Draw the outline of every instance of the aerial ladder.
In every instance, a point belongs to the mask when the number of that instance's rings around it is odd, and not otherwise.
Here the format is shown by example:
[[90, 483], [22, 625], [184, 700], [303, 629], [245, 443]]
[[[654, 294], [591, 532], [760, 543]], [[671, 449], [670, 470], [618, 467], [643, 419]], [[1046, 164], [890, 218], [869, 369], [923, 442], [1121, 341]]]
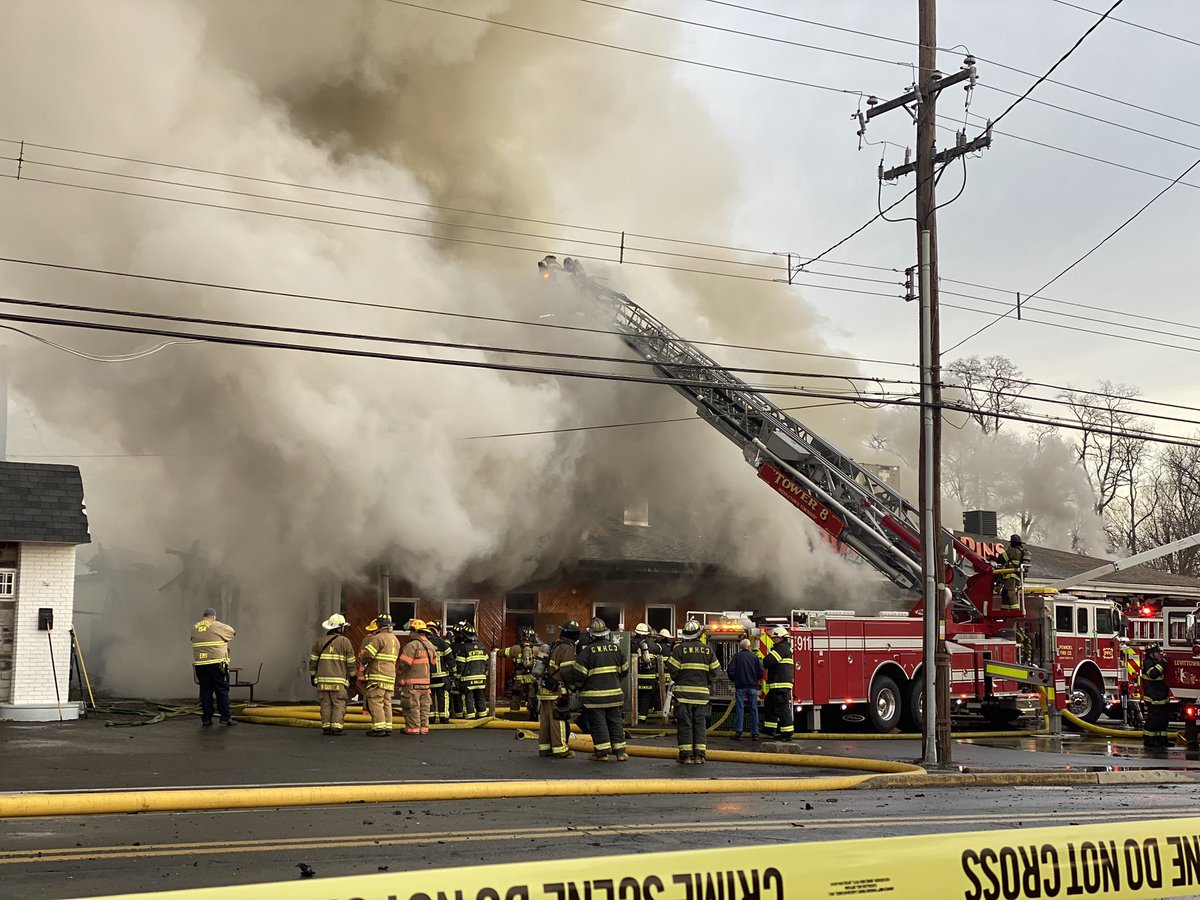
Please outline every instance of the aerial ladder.
[[[587, 274], [577, 259], [548, 256], [538, 263], [543, 279], [568, 280], [579, 293], [600, 306], [623, 341], [696, 408], [697, 414], [740, 448], [746, 462], [755, 468], [760, 479], [808, 516], [832, 538], [850, 548], [900, 588], [921, 594], [921, 572], [918, 510], [881, 479], [783, 410], [628, 298]], [[950, 609], [954, 621], [979, 621], [993, 596], [993, 568], [985, 559], [943, 528], [941, 558], [947, 560], [946, 583], [952, 594]]]

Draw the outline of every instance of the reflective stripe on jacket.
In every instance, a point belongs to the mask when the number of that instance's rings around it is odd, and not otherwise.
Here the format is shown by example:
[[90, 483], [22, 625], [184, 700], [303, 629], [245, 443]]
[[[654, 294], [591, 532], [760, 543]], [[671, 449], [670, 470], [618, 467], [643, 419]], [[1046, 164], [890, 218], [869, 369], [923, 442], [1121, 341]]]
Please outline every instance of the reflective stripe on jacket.
[[786, 689], [790, 691], [794, 689], [794, 662], [789, 638], [783, 637], [776, 641], [764, 659], [763, 664], [766, 671], [766, 690], [781, 689]]
[[435, 665], [430, 674], [430, 682], [432, 687], [437, 688], [443, 686], [447, 678], [450, 665], [451, 646], [441, 635], [431, 634], [428, 639], [435, 649]]
[[455, 671], [462, 687], [469, 689], [481, 689], [486, 686], [488, 670], [488, 653], [476, 639], [459, 643], [454, 646]]
[[1140, 682], [1144, 700], [1149, 704], [1158, 705], [1169, 703], [1170, 699], [1170, 692], [1166, 682], [1166, 664], [1162, 659], [1156, 660], [1147, 656], [1142, 663]]
[[365, 679], [368, 684], [377, 684], [389, 689], [394, 689], [396, 670], [396, 661], [400, 651], [399, 639], [389, 630], [385, 631], [381, 630], [369, 638], [360, 651], [360, 658], [365, 668]]
[[235, 630], [226, 623], [203, 618], [194, 624], [191, 634], [191, 641], [194, 657], [193, 661], [195, 666], [231, 662], [227, 643], [235, 637]]
[[309, 658], [309, 673], [311, 678], [315, 679], [316, 685], [320, 690], [333, 690], [339, 687], [348, 687], [356, 672], [356, 659], [352, 643], [343, 635], [332, 636], [328, 634], [316, 640]]
[[622, 683], [629, 670], [629, 660], [617, 642], [610, 637], [604, 637], [589, 644], [580, 650], [572, 664], [572, 680], [579, 685], [578, 693], [583, 706], [589, 708], [603, 708], [623, 706], [624, 698]]
[[710, 686], [716, 679], [721, 667], [709, 645], [698, 640], [686, 640], [675, 647], [666, 665], [672, 676], [674, 684], [673, 690], [676, 702], [691, 705], [703, 705], [709, 703], [711, 698]]
[[575, 642], [560, 637], [550, 652], [546, 670], [546, 678], [552, 678], [556, 686], [552, 689], [546, 686], [545, 682], [538, 684], [538, 700], [553, 700], [565, 693], [567, 689], [563, 683], [564, 676], [573, 668], [572, 664], [576, 656]]
[[436, 665], [437, 651], [428, 638], [419, 635], [406, 642], [397, 659], [397, 684], [420, 688], [429, 686], [431, 669]]
[[518, 684], [525, 684], [532, 683], [534, 679], [532, 670], [536, 657], [536, 651], [533, 645], [527, 644], [520, 644], [504, 649], [503, 655], [514, 662], [514, 682]]
[[637, 680], [639, 689], [644, 690], [655, 688], [658, 684], [659, 671], [658, 658], [662, 655], [662, 650], [658, 643], [649, 637], [640, 640], [635, 646], [635, 655], [637, 659]]

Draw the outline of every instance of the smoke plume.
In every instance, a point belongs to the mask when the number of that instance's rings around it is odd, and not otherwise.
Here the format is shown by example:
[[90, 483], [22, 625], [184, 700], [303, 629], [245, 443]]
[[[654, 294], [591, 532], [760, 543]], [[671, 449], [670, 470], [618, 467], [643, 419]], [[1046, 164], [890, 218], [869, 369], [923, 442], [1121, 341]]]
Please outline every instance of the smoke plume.
[[[577, 312], [538, 288], [533, 263], [601, 234], [454, 213], [458, 209], [721, 241], [740, 186], [738, 165], [697, 97], [673, 82], [663, 64], [381, 2], [331, 3], [326, 0], [112, 0], [102, 3], [9, 0], [0, 16], [9, 40], [0, 68], [7, 89], [0, 98], [8, 138], [337, 190], [325, 193], [28, 147], [21, 182], [4, 181], [3, 245], [15, 257], [485, 316], [569, 323]], [[683, 416], [690, 409], [666, 388], [194, 343], [174, 345], [135, 361], [96, 362], [13, 336], [14, 402], [27, 410], [12, 458], [80, 453], [94, 538], [125, 574], [96, 597], [87, 623], [107, 686], [120, 694], [189, 692], [184, 634], [199, 612], [198, 591], [235, 604], [241, 657], [266, 660], [265, 689], [288, 690], [314, 623], [330, 611], [320, 584], [357, 576], [382, 557], [431, 596], [468, 583], [513, 586], [554, 566], [601, 507], [664, 492], [701, 511], [696, 527], [717, 562], [766, 584], [779, 604], [838, 606], [873, 582], [820, 546], [804, 519], [760, 486], [735, 449], [699, 422], [508, 437], [484, 436]], [[613, 355], [624, 353], [615, 338], [3, 264], [0, 275], [8, 295], [310, 328]], [[624, 266], [607, 272], [615, 284], [688, 337], [819, 350], [819, 323], [794, 293], [776, 287]], [[573, 3], [473, 3], [470, 12], [621, 42], [634, 33], [669, 47], [673, 34]], [[154, 338], [33, 327], [36, 333], [95, 355], [149, 349]], [[328, 204], [322, 208], [49, 167], [46, 162]], [[812, 423], [848, 445], [867, 430], [863, 412], [814, 411]], [[788, 358], [714, 352], [723, 361], [789, 369]], [[134, 192], [271, 213], [238, 212], [110, 192]], [[519, 361], [499, 354], [429, 350], [429, 356]], [[167, 585], [194, 544], [188, 585]], [[355, 194], [420, 201], [443, 209], [371, 200]], [[526, 235], [452, 227], [464, 221]], [[462, 240], [525, 247], [499, 251]]]

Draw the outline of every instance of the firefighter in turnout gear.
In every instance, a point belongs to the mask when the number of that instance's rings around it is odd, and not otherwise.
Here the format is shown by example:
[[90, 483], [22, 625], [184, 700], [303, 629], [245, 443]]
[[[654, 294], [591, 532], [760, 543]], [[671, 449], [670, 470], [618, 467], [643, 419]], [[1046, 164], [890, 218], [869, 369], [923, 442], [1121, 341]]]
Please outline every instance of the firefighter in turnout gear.
[[540, 642], [533, 628], [526, 626], [519, 630], [518, 643], [505, 649], [501, 654], [512, 661], [514, 669], [512, 690], [510, 694], [510, 711], [515, 713], [527, 708], [530, 721], [538, 719], [538, 709], [536, 697], [537, 686], [534, 671], [538, 649]]
[[578, 638], [580, 627], [576, 620], [570, 619], [560, 628], [560, 636], [550, 650], [545, 669], [537, 685], [537, 695], [539, 703], [539, 756], [561, 759], [574, 758], [574, 752], [569, 749], [568, 740], [570, 725], [570, 701], [564, 678], [572, 669], [576, 655], [575, 642]]
[[1155, 643], [1146, 648], [1139, 681], [1143, 697], [1143, 703], [1146, 709], [1143, 736], [1144, 747], [1148, 749], [1164, 749], [1168, 747], [1168, 728], [1171, 717], [1170, 692], [1166, 682], [1167, 668], [1167, 661], [1163, 656], [1159, 645]]
[[617, 761], [626, 761], [628, 757], [622, 719], [624, 700], [623, 681], [629, 671], [629, 659], [602, 619], [595, 617], [588, 627], [590, 642], [579, 651], [572, 665], [572, 674], [589, 726], [594, 748], [590, 758], [597, 761], [606, 761], [611, 751]]
[[638, 722], [646, 722], [651, 711], [657, 709], [660, 703], [659, 661], [663, 651], [647, 623], [640, 623], [636, 626], [633, 644], [633, 652], [637, 662]]
[[407, 626], [413, 636], [403, 647], [397, 660], [397, 685], [400, 690], [405, 723], [404, 734], [429, 734], [431, 703], [430, 674], [437, 664], [437, 652], [428, 635], [428, 626], [422, 619], [412, 619]]
[[216, 609], [210, 607], [205, 609], [200, 620], [193, 625], [190, 638], [193, 655], [194, 673], [199, 686], [199, 697], [202, 714], [202, 726], [208, 727], [212, 726], [214, 707], [223, 725], [233, 726], [229, 705], [229, 671], [230, 657], [228, 644], [236, 635], [235, 628], [218, 620]]
[[389, 737], [392, 731], [392, 705], [396, 676], [396, 663], [400, 650], [399, 640], [392, 631], [392, 620], [388, 614], [380, 614], [367, 626], [366, 631], [371, 635], [363, 645], [359, 653], [360, 672], [359, 679], [365, 684], [364, 693], [365, 703], [372, 720], [372, 727], [367, 733], [368, 737]]
[[702, 628], [699, 622], [688, 619], [681, 631], [682, 641], [675, 646], [665, 666], [672, 676], [676, 708], [678, 760], [681, 764], [704, 764], [706, 760], [706, 741], [707, 723], [711, 710], [711, 684], [716, 680], [721, 667], [710, 646], [702, 640]]
[[766, 734], [775, 736], [784, 741], [791, 741], [794, 733], [793, 707], [794, 675], [794, 662], [789, 631], [785, 626], [780, 625], [771, 629], [772, 647], [763, 660], [766, 675], [763, 729]]
[[435, 665], [430, 674], [431, 701], [430, 722], [434, 724], [448, 724], [450, 716], [449, 699], [447, 688], [451, 651], [450, 645], [442, 635], [442, 626], [440, 621], [432, 620], [428, 623], [429, 627], [428, 639], [435, 649], [436, 653]]
[[1013, 534], [1005, 551], [1001, 553], [995, 565], [996, 570], [1006, 570], [998, 576], [1000, 580], [1001, 608], [1005, 610], [1019, 610], [1021, 603], [1020, 594], [1024, 576], [1029, 564], [1029, 552], [1024, 548], [1021, 535]]
[[485, 718], [488, 714], [486, 691], [488, 672], [488, 653], [477, 639], [474, 627], [471, 623], [464, 621], [458, 624], [458, 637], [452, 646], [458, 695], [456, 702], [456, 710], [460, 711], [463, 718]]
[[348, 622], [343, 615], [335, 613], [320, 625], [327, 633], [315, 642], [309, 656], [309, 671], [311, 684], [318, 689], [323, 735], [344, 736], [344, 720], [351, 682], [355, 678], [357, 667], [353, 645], [343, 633]]

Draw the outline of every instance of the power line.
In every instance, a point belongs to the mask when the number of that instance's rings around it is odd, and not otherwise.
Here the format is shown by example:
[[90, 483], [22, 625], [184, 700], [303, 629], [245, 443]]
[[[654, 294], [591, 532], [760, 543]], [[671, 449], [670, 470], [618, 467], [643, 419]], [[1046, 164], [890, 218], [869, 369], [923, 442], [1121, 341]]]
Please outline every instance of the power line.
[[1083, 42], [1089, 36], [1107, 19], [1110, 14], [1122, 4], [1125, 0], [1115, 0], [1111, 7], [1094, 23], [1090, 26], [1070, 48], [1041, 76], [1021, 95], [1015, 100], [998, 116], [993, 120], [993, 124], [997, 124], [1002, 120], [1019, 104], [1024, 100], [1058, 68]]
[[[771, 17], [917, 48], [918, 42], [841, 26], [731, 2], [724, 0], [704, 0], [708, 3]], [[1046, 83], [1051, 84], [1089, 96], [1190, 126], [1200, 128], [1200, 123], [1171, 114], [1053, 78], [1045, 78]], [[974, 52], [975, 60], [1013, 73], [1036, 78], [1037, 73], [1001, 62]], [[936, 47], [939, 53], [957, 53], [966, 48], [960, 45], [956, 47]], [[1114, 21], [1122, 21], [1112, 16]]]
[[[1200, 42], [1188, 39], [1180, 35], [1160, 30], [1124, 19], [1113, 17], [1113, 21], [1154, 34], [1198, 47], [1200, 47]], [[1067, 7], [1094, 15], [1100, 15], [1095, 10], [1064, 0], [1053, 0], [1051, 1]]]
[[[435, 365], [622, 382], [678, 386], [719, 387], [724, 391], [845, 401], [846, 396], [795, 388], [754, 387], [742, 384], [719, 383], [672, 378], [652, 377], [585, 370], [575, 370], [460, 359], [434, 358], [324, 345], [302, 344], [199, 332], [179, 332], [164, 328], [105, 323], [0, 312], [0, 320], [130, 334], [153, 335], [241, 347], [275, 349], [331, 355], [351, 358], [423, 363]], [[981, 409], [962, 403], [942, 403], [941, 408], [968, 414], [982, 412], [993, 418], [1059, 427], [1070, 430], [1137, 438], [1148, 442], [1190, 447], [1200, 449], [1200, 444], [1180, 436], [1088, 425], [1060, 419]], [[875, 401], [882, 405], [921, 407], [919, 400], [904, 398], [889, 398]]]
[[[1090, 249], [1053, 277], [1040, 288], [1029, 295], [1028, 300], [1036, 298], [1040, 293], [1088, 258], [1139, 216], [1161, 197], [1177, 184], [1200, 163], [1200, 157], [1193, 162], [1170, 184], [1163, 188], [1141, 207]], [[957, 343], [945, 352], [951, 352], [1017, 310], [1015, 306]]]
[[864, 96], [864, 92], [825, 85], [710, 63], [583, 38], [468, 14], [426, 6], [405, 0], [385, 0], [396, 5], [512, 29], [528, 33], [556, 38], [682, 64], [788, 84], [829, 92], [859, 96]]
[[[492, 323], [621, 337], [625, 333], [612, 329], [525, 320], [408, 306], [401, 306], [308, 293], [277, 290], [216, 282], [187, 279], [11, 257], [0, 257], [0, 262], [88, 274], [93, 274], [159, 283], [302, 300], [398, 312], [429, 315]], [[689, 340], [692, 345], [753, 352], [778, 354], [845, 361], [847, 356], [715, 341]], [[894, 366], [915, 367], [913, 363], [867, 358], [855, 359], [860, 362]]]

